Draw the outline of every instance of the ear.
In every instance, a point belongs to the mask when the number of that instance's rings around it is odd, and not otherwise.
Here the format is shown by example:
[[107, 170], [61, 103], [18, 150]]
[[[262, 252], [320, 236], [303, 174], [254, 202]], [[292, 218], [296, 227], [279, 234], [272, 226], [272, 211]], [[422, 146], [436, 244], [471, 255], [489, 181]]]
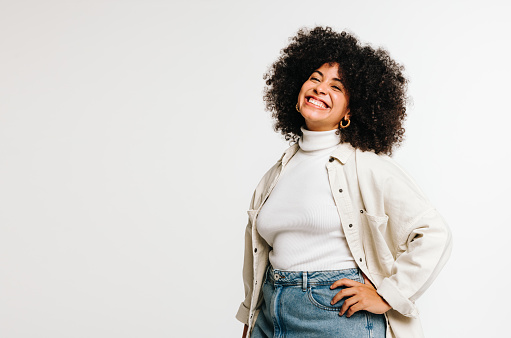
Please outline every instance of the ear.
[[343, 119], [347, 121], [347, 120], [351, 119], [349, 118], [351, 117], [349, 108], [348, 108], [346, 113], [343, 118]]

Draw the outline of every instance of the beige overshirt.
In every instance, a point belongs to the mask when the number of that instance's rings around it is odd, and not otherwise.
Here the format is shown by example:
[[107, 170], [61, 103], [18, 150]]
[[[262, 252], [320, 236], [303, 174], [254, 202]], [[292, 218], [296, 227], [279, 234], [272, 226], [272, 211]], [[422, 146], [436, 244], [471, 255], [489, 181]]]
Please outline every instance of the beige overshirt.
[[[375, 286], [378, 292], [393, 308], [385, 313], [387, 322], [387, 337], [407, 338], [424, 336], [415, 302], [433, 282], [450, 255], [452, 245], [451, 232], [441, 216], [430, 203], [416, 184], [389, 156], [360, 151], [347, 143], [340, 143], [326, 164], [331, 191], [340, 216], [342, 227], [351, 252], [359, 267]], [[255, 191], [248, 211], [249, 219], [245, 235], [245, 254], [243, 272], [245, 299], [240, 306], [236, 318], [249, 326], [249, 335], [259, 312], [258, 308], [262, 300], [262, 285], [266, 268], [269, 263], [268, 256], [271, 249], [257, 231], [257, 215], [277, 182], [282, 171], [299, 147], [295, 144], [286, 150], [282, 157], [264, 176]]]

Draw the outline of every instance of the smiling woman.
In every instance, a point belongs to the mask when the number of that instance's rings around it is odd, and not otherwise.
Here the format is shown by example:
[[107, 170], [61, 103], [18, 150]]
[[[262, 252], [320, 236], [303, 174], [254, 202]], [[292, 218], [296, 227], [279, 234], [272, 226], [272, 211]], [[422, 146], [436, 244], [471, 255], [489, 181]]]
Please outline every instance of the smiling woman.
[[296, 141], [262, 179], [254, 193], [249, 212], [249, 222], [246, 229], [244, 270], [245, 297], [236, 317], [245, 324], [243, 336], [255, 338], [266, 337], [422, 337], [422, 330], [415, 301], [434, 280], [450, 255], [451, 235], [447, 225], [410, 177], [388, 155], [402, 141], [404, 130], [402, 124], [406, 114], [406, 80], [402, 74], [402, 67], [392, 60], [386, 51], [361, 45], [355, 37], [345, 32], [337, 33], [328, 28], [319, 27], [312, 30], [300, 30], [266, 74], [265, 102], [275, 119], [275, 129], [285, 135], [286, 139]]
[[298, 97], [297, 110], [303, 117], [308, 130], [315, 131], [325, 131], [335, 129], [342, 119], [349, 121], [348, 99], [341, 81], [338, 77], [339, 71], [339, 65], [336, 63], [328, 64], [324, 63], [319, 69], [315, 70], [307, 81], [302, 86]]
[[[286, 139], [297, 141], [301, 134], [301, 128], [304, 124], [304, 117], [296, 113], [297, 98], [303, 86], [307, 86], [308, 81], [315, 77], [319, 81], [319, 74], [314, 72], [324, 65], [338, 65], [339, 73], [332, 76], [340, 80], [341, 90], [348, 98], [348, 107], [350, 114], [350, 127], [341, 134], [341, 140], [357, 148], [365, 151], [370, 150], [379, 153], [391, 154], [393, 149], [402, 142], [404, 133], [403, 122], [406, 117], [406, 98], [407, 81], [402, 73], [403, 67], [394, 61], [385, 50], [362, 45], [354, 36], [346, 32], [337, 33], [328, 28], [318, 27], [312, 30], [301, 30], [292, 39], [290, 45], [282, 50], [282, 54], [265, 75], [266, 87], [264, 98], [268, 110], [272, 112], [275, 119], [275, 129], [285, 135]], [[299, 109], [304, 102], [299, 102]]]

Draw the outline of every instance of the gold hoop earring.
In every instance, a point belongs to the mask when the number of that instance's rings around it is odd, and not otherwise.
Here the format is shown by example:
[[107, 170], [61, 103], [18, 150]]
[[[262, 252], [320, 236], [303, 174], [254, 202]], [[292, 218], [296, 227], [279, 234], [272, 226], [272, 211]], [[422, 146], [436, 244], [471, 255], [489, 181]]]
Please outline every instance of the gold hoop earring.
[[295, 107], [298, 112], [300, 112], [298, 105], [298, 102]]
[[[347, 128], [350, 124], [350, 123], [351, 122], [349, 118], [347, 121], [347, 124], [345, 125], [342, 124], [342, 119], [339, 123], [339, 127], [343, 129]], [[344, 120], [346, 121], [345, 118]]]

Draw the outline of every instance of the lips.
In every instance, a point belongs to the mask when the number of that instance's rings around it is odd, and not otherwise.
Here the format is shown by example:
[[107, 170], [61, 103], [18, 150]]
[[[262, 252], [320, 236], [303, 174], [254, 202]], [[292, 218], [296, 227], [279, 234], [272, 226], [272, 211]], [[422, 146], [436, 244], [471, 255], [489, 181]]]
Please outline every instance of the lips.
[[308, 96], [307, 98], [306, 96], [306, 101], [310, 104], [316, 107], [323, 109], [325, 109], [329, 107], [324, 101], [312, 96]]

